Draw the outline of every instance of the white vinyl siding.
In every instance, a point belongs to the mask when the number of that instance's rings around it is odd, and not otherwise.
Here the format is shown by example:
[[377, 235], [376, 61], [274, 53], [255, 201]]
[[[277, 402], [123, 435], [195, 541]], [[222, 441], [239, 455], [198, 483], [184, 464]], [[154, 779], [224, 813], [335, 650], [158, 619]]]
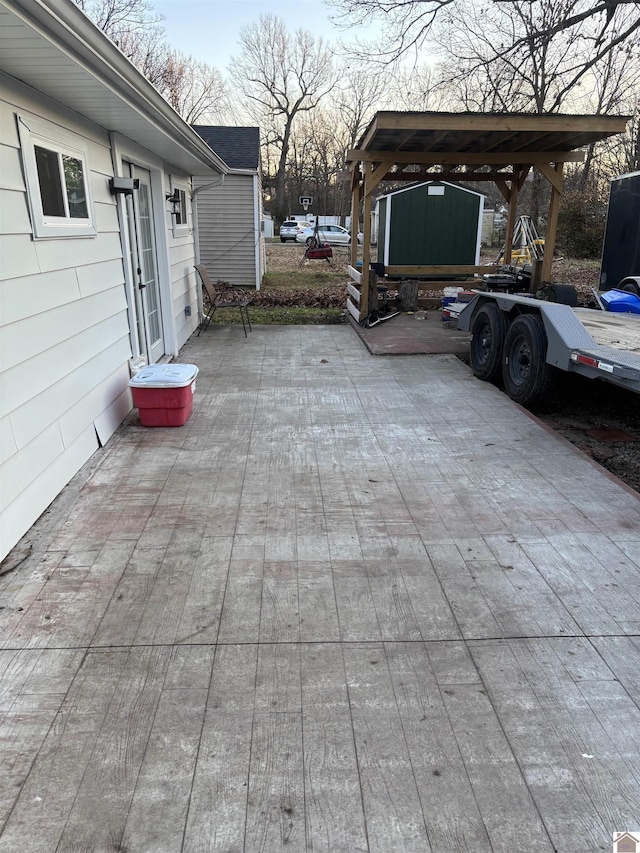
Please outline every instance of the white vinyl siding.
[[[3, 78], [6, 101], [0, 105], [0, 191], [1, 195], [0, 272], [0, 419], [2, 444], [0, 513], [0, 557], [4, 557], [96, 449], [106, 441], [131, 408], [127, 365], [130, 349], [121, 246], [115, 202], [108, 189], [108, 178], [113, 174], [108, 134], [19, 85], [11, 86]], [[22, 169], [16, 113], [38, 128], [50, 125], [52, 132], [86, 154], [87, 180], [91, 188], [96, 230], [94, 238], [74, 237], [34, 241]]]
[[[196, 262], [193, 229], [190, 181], [185, 178], [178, 178], [174, 176], [166, 176], [167, 185], [173, 190], [176, 188], [185, 190], [186, 213], [187, 217], [186, 223], [176, 228], [175, 219], [169, 211], [170, 203], [167, 203], [167, 223], [166, 236], [168, 249], [169, 271], [171, 286], [171, 310], [176, 341], [176, 351], [181, 348], [198, 326], [198, 301], [196, 275], [194, 267]], [[187, 306], [190, 310], [190, 314], [184, 313]]]
[[[254, 288], [259, 280], [255, 262], [258, 256], [256, 248], [261, 238], [259, 230], [259, 219], [256, 215], [255, 204], [254, 176], [228, 174], [220, 186], [203, 190], [197, 195], [200, 257], [213, 280], [221, 279], [230, 282], [235, 286]], [[196, 179], [196, 187], [210, 182], [210, 180]]]

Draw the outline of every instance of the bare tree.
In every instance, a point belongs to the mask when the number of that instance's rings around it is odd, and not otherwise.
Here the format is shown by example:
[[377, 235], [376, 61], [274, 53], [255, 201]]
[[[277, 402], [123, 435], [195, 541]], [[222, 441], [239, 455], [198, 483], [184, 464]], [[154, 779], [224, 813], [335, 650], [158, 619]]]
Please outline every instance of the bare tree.
[[[636, 12], [629, 8], [621, 9], [615, 20], [609, 22], [609, 37], [613, 40], [621, 39], [625, 46], [617, 50], [601, 50], [601, 26], [593, 19], [584, 20], [579, 34], [561, 28], [560, 23], [571, 16], [576, 7], [575, 0], [537, 0], [533, 3], [504, 2], [500, 5], [468, 6], [462, 18], [459, 8], [452, 8], [438, 30], [442, 44], [448, 55], [443, 65], [443, 74], [457, 92], [459, 109], [540, 113], [559, 112], [619, 113], [625, 94], [637, 90], [639, 69], [635, 46], [640, 32], [633, 30]], [[544, 208], [548, 187], [536, 171], [525, 187], [521, 199], [534, 219], [538, 219]], [[582, 171], [582, 186], [586, 187], [598, 147], [593, 147], [587, 151]], [[541, 32], [548, 33], [545, 38], [538, 37]]]
[[321, 39], [317, 39], [310, 33], [299, 29], [291, 36], [282, 21], [273, 15], [262, 15], [258, 22], [243, 28], [240, 39], [242, 50], [239, 58], [233, 60], [232, 75], [242, 93], [258, 109], [265, 136], [266, 146], [278, 151], [278, 161], [273, 183], [274, 193], [272, 208], [276, 222], [287, 216], [285, 186], [291, 136], [296, 120], [300, 114], [313, 110], [334, 84], [332, 55]]
[[208, 122], [222, 123], [233, 119], [234, 111], [227, 84], [218, 70], [211, 66], [170, 48], [162, 21], [162, 16], [155, 14], [150, 0], [74, 0], [77, 4], [157, 89], [173, 107], [188, 123]]
[[161, 16], [155, 13], [150, 0], [73, 0], [76, 4], [120, 49], [151, 81], [155, 83], [155, 76], [160, 64], [160, 58], [166, 54], [168, 50], [166, 35]]
[[173, 108], [190, 124], [205, 123], [223, 124], [233, 117], [234, 111], [228, 85], [218, 70], [208, 64], [196, 61], [193, 57], [172, 51], [167, 56], [156, 86]]
[[[469, 0], [326, 0], [336, 10], [338, 21], [345, 25], [358, 26], [369, 23], [376, 18], [384, 24], [384, 35], [378, 45], [360, 45], [362, 55], [370, 58], [376, 54], [382, 62], [391, 62], [414, 50], [416, 57], [433, 33], [434, 28], [453, 12], [463, 12], [470, 7]], [[523, 36], [512, 41], [505, 49], [514, 52], [531, 37], [537, 42], [543, 42], [564, 31], [578, 37], [585, 24], [596, 29], [599, 50], [604, 54], [616, 48], [632, 32], [640, 27], [640, 9], [637, 0], [572, 0], [562, 5], [566, 13], [541, 23], [531, 36]], [[519, 7], [524, 14], [529, 7], [533, 18], [537, 15], [538, 0], [485, 0], [483, 7], [489, 11], [496, 8]], [[632, 9], [632, 19], [629, 31], [622, 35], [612, 26], [625, 11]], [[497, 39], [502, 33], [494, 33]]]

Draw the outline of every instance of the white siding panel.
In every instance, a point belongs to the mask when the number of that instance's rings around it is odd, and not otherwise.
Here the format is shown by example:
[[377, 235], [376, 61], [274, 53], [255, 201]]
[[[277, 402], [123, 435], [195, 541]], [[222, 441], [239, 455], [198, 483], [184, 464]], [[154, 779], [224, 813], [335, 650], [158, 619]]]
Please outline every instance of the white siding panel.
[[197, 196], [201, 260], [214, 280], [220, 278], [238, 286], [256, 288], [256, 242], [259, 238], [255, 220], [253, 176], [228, 175], [222, 185], [211, 190], [204, 190]]
[[0, 520], [0, 560], [4, 558], [89, 458], [98, 447], [95, 429], [91, 426], [45, 470], [28, 486], [21, 491], [17, 498], [4, 511]]
[[[86, 427], [91, 424], [111, 406], [121, 395], [128, 386], [129, 376], [128, 366], [122, 363], [114, 372], [104, 378], [99, 384], [95, 384], [89, 389], [88, 393], [79, 400], [77, 404], [67, 410], [59, 419], [59, 423], [64, 445], [69, 446]], [[115, 429], [133, 406], [129, 405], [111, 431]]]
[[[5, 94], [4, 84], [2, 90], [2, 99], [0, 99], [0, 144], [15, 149], [19, 149], [19, 139], [14, 105], [9, 103], [4, 100]], [[12, 80], [0, 72], [0, 83], [2, 84], [7, 80]]]
[[[0, 362], [5, 370], [34, 357], [47, 350], [51, 350], [67, 339], [83, 331], [95, 327], [104, 319], [126, 311], [126, 303], [123, 288], [112, 288], [81, 300], [77, 300], [20, 322], [14, 323], [3, 328], [0, 340]], [[74, 270], [69, 270], [69, 276], [75, 278]]]
[[54, 349], [39, 354], [27, 362], [23, 362], [3, 373], [3, 392], [0, 401], [1, 411], [0, 416], [7, 414], [43, 392], [47, 388], [107, 347], [120, 340], [125, 341], [129, 349], [129, 337], [126, 312], [121, 312], [63, 342]]
[[101, 234], [108, 232], [119, 234], [119, 225], [116, 205], [107, 203], [96, 202], [94, 206], [95, 214], [95, 222], [96, 230]]
[[2, 194], [2, 202], [0, 205], [0, 232], [4, 235], [10, 235], [31, 234], [31, 225], [26, 200], [25, 192], [9, 191], [5, 190]]
[[0, 465], [12, 456], [19, 450], [14, 435], [10, 418], [6, 417], [0, 420]]
[[[82, 400], [90, 398], [97, 381], [100, 388], [104, 382], [103, 377], [108, 377], [119, 370], [121, 386], [115, 389], [110, 399], [97, 403], [92, 415], [90, 414], [78, 426], [83, 428], [114, 399], [127, 385], [129, 379], [128, 360], [130, 353], [128, 339], [120, 339], [80, 365], [76, 369], [59, 380], [46, 387], [11, 413], [10, 420], [18, 446], [23, 447], [34, 439], [36, 435], [44, 429], [47, 424], [62, 417], [79, 406]], [[65, 435], [65, 444], [69, 444]]]
[[82, 293], [73, 270], [61, 270], [43, 275], [39, 274], [0, 281], [0, 304], [2, 308], [1, 323], [5, 325], [19, 321], [31, 316], [45, 312], [64, 304], [79, 299]]
[[40, 269], [35, 247], [30, 235], [0, 235], [0, 278], [9, 279], [38, 273]]
[[[94, 423], [100, 442], [104, 445], [130, 412], [133, 406], [131, 389], [127, 386], [110, 405], [110, 406], [95, 419]], [[127, 372], [127, 382], [129, 377]]]
[[5, 189], [25, 192], [26, 190], [22, 172], [19, 152], [17, 149], [4, 145], [0, 145], [0, 188]]
[[35, 245], [39, 264], [42, 271], [47, 271], [85, 265], [122, 257], [119, 234], [113, 233], [96, 237], [78, 238], [69, 238], [38, 241]]
[[0, 495], [0, 511], [4, 510], [17, 496], [21, 491], [35, 480], [64, 450], [62, 438], [58, 425], [54, 423], [49, 428], [42, 432], [28, 445], [20, 452], [10, 457], [0, 468], [0, 475], [3, 485]]
[[197, 311], [193, 311], [191, 317], [185, 317], [183, 324], [179, 327], [177, 327], [176, 336], [178, 348], [181, 348], [196, 330], [198, 325], [197, 316]]
[[124, 271], [122, 259], [116, 259], [97, 264], [85, 265], [76, 269], [76, 273], [81, 295], [85, 297], [113, 287], [124, 287]]
[[193, 236], [187, 241], [179, 240], [174, 240], [170, 235], [169, 240], [169, 250], [170, 262], [172, 266], [181, 265], [193, 268], [195, 252], [194, 247]]
[[[179, 350], [197, 327], [198, 319], [198, 311], [197, 290], [195, 284], [195, 245], [192, 232], [187, 236], [174, 239], [170, 231], [168, 238], [171, 285], [172, 311], [176, 336], [176, 345]], [[189, 305], [191, 309], [191, 316], [185, 316], [185, 309]]]

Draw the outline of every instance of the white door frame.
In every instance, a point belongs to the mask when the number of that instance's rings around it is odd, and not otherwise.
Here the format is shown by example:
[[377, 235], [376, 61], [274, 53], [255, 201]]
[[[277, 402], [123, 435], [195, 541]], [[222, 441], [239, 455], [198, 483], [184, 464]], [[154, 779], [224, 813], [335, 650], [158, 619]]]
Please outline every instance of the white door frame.
[[[174, 356], [178, 354], [177, 337], [173, 312], [173, 298], [171, 286], [169, 251], [167, 236], [167, 212], [165, 195], [169, 190], [169, 177], [165, 170], [162, 160], [119, 134], [110, 133], [114, 174], [118, 176], [128, 175], [127, 162], [147, 170], [150, 174], [151, 186], [151, 202], [154, 222], [158, 284], [161, 309], [162, 329], [165, 346], [165, 355]], [[137, 277], [129, 265], [130, 247], [124, 197], [118, 194], [117, 200], [127, 303], [130, 317], [129, 331], [132, 354], [135, 357], [142, 355], [137, 339], [136, 324], [137, 309], [134, 289], [137, 285]]]

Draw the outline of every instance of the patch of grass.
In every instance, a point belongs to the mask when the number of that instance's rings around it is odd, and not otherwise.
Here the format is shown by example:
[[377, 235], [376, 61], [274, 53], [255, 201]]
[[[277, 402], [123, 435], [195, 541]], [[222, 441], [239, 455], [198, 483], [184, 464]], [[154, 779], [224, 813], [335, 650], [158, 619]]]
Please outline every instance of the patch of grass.
[[325, 287], [334, 287], [345, 283], [346, 279], [343, 271], [333, 270], [321, 271], [304, 267], [299, 270], [265, 273], [262, 282], [262, 289], [266, 290], [273, 289], [317, 289]]
[[[271, 307], [251, 306], [249, 310], [252, 325], [309, 325], [338, 324], [345, 321], [345, 311], [341, 308], [325, 308], [292, 306], [282, 307]], [[237, 310], [227, 309], [218, 309], [214, 315], [212, 323], [225, 325], [241, 323]]]

